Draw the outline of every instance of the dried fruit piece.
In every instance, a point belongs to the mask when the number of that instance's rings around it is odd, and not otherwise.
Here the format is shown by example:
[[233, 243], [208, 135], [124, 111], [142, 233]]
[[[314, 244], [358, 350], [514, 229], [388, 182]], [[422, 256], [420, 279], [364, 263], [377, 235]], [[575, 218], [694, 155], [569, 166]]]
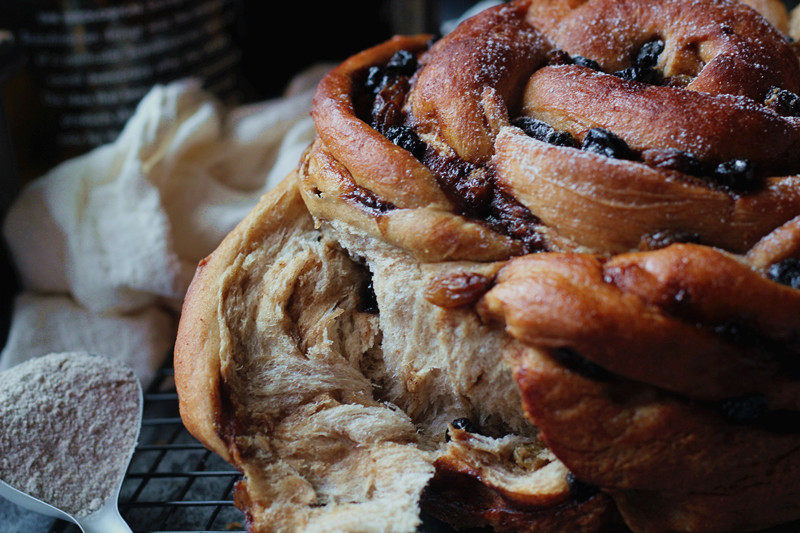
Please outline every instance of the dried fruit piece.
[[383, 69], [377, 66], [372, 66], [368, 71], [365, 83], [365, 88], [372, 93], [377, 93], [388, 83], [389, 79]]
[[[470, 433], [478, 433], [478, 429], [476, 427], [470, 419], [463, 417], [452, 420], [450, 425], [455, 429], [461, 430]], [[449, 427], [445, 433], [445, 441], [448, 442], [450, 441]]]
[[455, 308], [472, 304], [485, 294], [490, 287], [492, 280], [484, 275], [468, 272], [456, 272], [435, 277], [425, 291], [425, 298], [432, 303], [440, 307], [449, 308]]
[[426, 147], [425, 142], [421, 140], [417, 134], [412, 128], [405, 126], [391, 126], [386, 129], [385, 136], [396, 145], [408, 151], [418, 159], [424, 155]]
[[600, 490], [598, 486], [585, 482], [579, 479], [571, 472], [569, 472], [566, 477], [571, 495], [580, 503], [585, 502], [597, 494]]
[[390, 58], [386, 65], [386, 70], [388, 74], [411, 76], [413, 75], [417, 68], [417, 62], [416, 58], [412, 53], [405, 50], [399, 50]]
[[644, 44], [639, 51], [635, 60], [635, 65], [644, 68], [654, 68], [658, 62], [658, 58], [664, 50], [665, 46], [664, 41], [657, 39]]
[[750, 161], [746, 159], [732, 159], [732, 160], [719, 164], [714, 171], [714, 178], [717, 183], [734, 191], [743, 192], [751, 190], [757, 187], [758, 183], [755, 175], [755, 171], [754, 167]]
[[774, 264], [770, 266], [767, 272], [767, 276], [772, 280], [795, 289], [800, 289], [800, 258], [789, 258]]
[[660, 74], [656, 69], [648, 67], [633, 66], [613, 73], [613, 75], [626, 80], [656, 85], [661, 83], [661, 78]]
[[608, 130], [603, 128], [591, 128], [584, 138], [581, 148], [584, 150], [596, 153], [608, 157], [622, 159], [629, 159], [631, 156], [631, 151], [626, 142]]
[[464, 417], [458, 418], [452, 421], [451, 425], [456, 429], [459, 429], [471, 433], [477, 433], [477, 429], [470, 419]]
[[392, 126], [399, 124], [402, 120], [403, 115], [402, 108], [409, 88], [408, 81], [406, 77], [395, 78], [383, 85], [375, 97], [372, 107], [371, 118], [371, 126], [384, 134]]
[[361, 286], [359, 292], [359, 302], [357, 307], [358, 311], [371, 314], [377, 314], [379, 310], [377, 299], [374, 289], [372, 277], [370, 277], [368, 281]]
[[547, 143], [559, 146], [564, 146], [577, 147], [577, 143], [570, 133], [557, 130], [543, 121], [526, 116], [520, 116], [513, 120], [511, 124], [521, 129], [529, 136]]
[[800, 116], [800, 96], [788, 90], [773, 86], [770, 89], [765, 100], [765, 105], [773, 109], [779, 114], [785, 116]]
[[580, 56], [572, 56], [572, 63], [576, 65], [592, 69], [592, 70], [601, 71], [603, 70], [597, 61]]

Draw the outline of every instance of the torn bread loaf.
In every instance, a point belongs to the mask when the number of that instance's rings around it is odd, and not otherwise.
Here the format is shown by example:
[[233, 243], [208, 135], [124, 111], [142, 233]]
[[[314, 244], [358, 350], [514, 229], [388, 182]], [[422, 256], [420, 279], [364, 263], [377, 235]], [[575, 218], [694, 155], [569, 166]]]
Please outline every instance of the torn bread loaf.
[[[492, 264], [421, 265], [404, 252], [365, 236], [347, 235], [330, 226], [316, 227], [301, 200], [293, 175], [265, 198], [215, 253], [203, 263], [187, 297], [176, 349], [176, 376], [183, 420], [192, 433], [242, 470], [246, 477], [235, 494], [254, 531], [413, 531], [419, 525], [423, 492], [451, 453], [444, 438], [451, 420], [467, 417], [489, 435], [515, 434], [505, 453], [482, 459], [483, 472], [496, 472], [492, 487], [510, 511], [543, 515], [581, 505], [570, 492], [564, 466], [549, 453], [534, 461], [519, 457], [532, 447], [545, 449], [523, 414], [519, 393], [503, 357], [515, 341], [482, 325], [475, 312], [442, 309], [424, 298], [431, 280], [448, 273], [497, 270]], [[611, 514], [606, 497], [592, 493], [590, 500], [605, 522]], [[597, 520], [581, 530], [596, 531], [602, 521]], [[516, 493], [534, 496], [529, 501], [512, 499]], [[475, 480], [485, 474], [464, 472], [462, 476]], [[469, 456], [472, 448], [466, 444], [459, 456]], [[548, 496], [537, 501], [540, 491]]]
[[517, 0], [484, 11], [432, 45], [428, 36], [398, 37], [349, 58], [319, 83], [312, 112], [318, 135], [292, 175], [270, 193], [200, 266], [185, 302], [174, 358], [182, 418], [193, 435], [245, 473], [235, 495], [253, 531], [415, 531], [426, 513], [457, 528], [489, 527], [499, 531], [753, 531], [800, 519], [800, 381], [796, 363], [800, 347], [800, 58], [786, 34], [786, 11], [775, 1], [752, 2], [772, 23], [752, 8], [730, 0], [588, 0], [584, 2]]

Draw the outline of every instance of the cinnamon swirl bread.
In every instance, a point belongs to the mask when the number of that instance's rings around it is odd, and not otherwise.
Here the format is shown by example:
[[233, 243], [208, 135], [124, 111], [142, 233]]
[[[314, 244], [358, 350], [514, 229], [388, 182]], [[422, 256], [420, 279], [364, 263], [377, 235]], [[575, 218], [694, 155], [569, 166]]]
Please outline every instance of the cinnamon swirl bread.
[[293, 174], [267, 196], [200, 266], [187, 296], [174, 355], [182, 418], [194, 436], [244, 472], [235, 495], [253, 531], [414, 531], [426, 513], [458, 528], [487, 526], [502, 531], [753, 531], [800, 519], [800, 51], [788, 33], [791, 20], [779, 2], [716, 0], [516, 0], [478, 14], [435, 43], [428, 36], [398, 37], [347, 59], [319, 84], [312, 112], [318, 135]]

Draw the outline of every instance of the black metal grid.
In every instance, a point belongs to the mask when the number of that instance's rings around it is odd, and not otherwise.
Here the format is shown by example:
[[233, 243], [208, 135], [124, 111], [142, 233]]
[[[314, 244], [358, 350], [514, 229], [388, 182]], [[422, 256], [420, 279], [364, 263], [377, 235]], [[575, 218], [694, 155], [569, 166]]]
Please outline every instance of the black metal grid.
[[[144, 394], [144, 410], [140, 438], [122, 486], [119, 501], [120, 512], [134, 532], [221, 531], [244, 531], [244, 516], [233, 504], [233, 487], [242, 475], [217, 455], [207, 450], [187, 432], [179, 416], [172, 368], [165, 367], [159, 370], [153, 383]], [[79, 533], [77, 526], [58, 520], [51, 529], [51, 533]]]

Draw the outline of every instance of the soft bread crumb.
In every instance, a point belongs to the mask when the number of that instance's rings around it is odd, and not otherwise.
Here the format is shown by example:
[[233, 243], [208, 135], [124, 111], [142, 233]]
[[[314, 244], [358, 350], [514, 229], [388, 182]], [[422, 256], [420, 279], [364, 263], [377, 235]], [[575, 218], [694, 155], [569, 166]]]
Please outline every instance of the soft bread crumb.
[[417, 440], [416, 428], [404, 413], [374, 399], [373, 385], [360, 371], [361, 360], [379, 347], [380, 337], [375, 316], [358, 311], [357, 289], [365, 279], [365, 272], [333, 241], [315, 229], [307, 215], [243, 253], [227, 269], [220, 284], [219, 313], [222, 375], [229, 388], [237, 426], [234, 439], [238, 461], [248, 480], [245, 491], [238, 497], [246, 503], [257, 531], [303, 530], [308, 531], [413, 531], [419, 523], [418, 500], [433, 471], [430, 455], [413, 445]]

